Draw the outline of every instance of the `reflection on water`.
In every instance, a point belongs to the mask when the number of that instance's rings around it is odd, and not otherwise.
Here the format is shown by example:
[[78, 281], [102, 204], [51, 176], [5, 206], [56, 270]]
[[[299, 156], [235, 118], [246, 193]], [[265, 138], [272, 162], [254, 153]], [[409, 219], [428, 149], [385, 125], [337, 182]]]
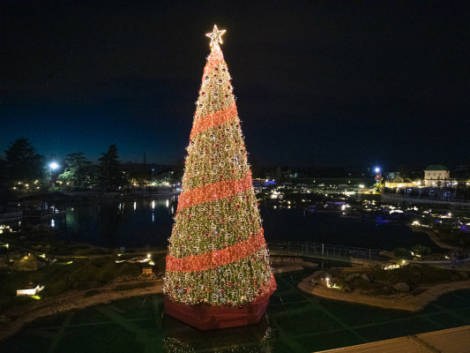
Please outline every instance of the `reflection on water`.
[[267, 353], [272, 351], [272, 329], [269, 323], [269, 315], [265, 315], [259, 324], [250, 326], [210, 331], [198, 331], [170, 317], [165, 316], [163, 322], [164, 337], [163, 342], [164, 351], [168, 353], [185, 353], [206, 351], [219, 352]]
[[115, 201], [101, 202], [94, 204], [81, 204], [72, 206], [62, 206], [66, 209], [64, 217], [55, 220], [55, 226], [63, 237], [69, 240], [84, 242], [110, 247], [120, 247], [165, 246], [173, 221], [172, 205], [177, 201], [173, 198], [170, 199], [158, 199], [127, 201]]
[[[61, 210], [65, 210], [65, 217], [59, 214], [49, 221], [51, 227], [58, 229], [64, 238], [81, 242], [86, 242], [109, 247], [123, 247], [166, 246], [167, 240], [170, 235], [178, 199], [173, 198], [143, 199], [124, 201], [111, 201], [88, 204], [73, 204], [56, 206]], [[425, 234], [413, 232], [405, 225], [395, 222], [384, 224], [368, 219], [360, 219], [344, 218], [337, 215], [315, 214], [305, 214], [302, 209], [274, 209], [261, 205], [261, 212], [266, 240], [271, 241], [310, 241], [319, 243], [338, 244], [350, 246], [392, 249], [396, 247], [405, 247], [420, 244], [434, 246]]]

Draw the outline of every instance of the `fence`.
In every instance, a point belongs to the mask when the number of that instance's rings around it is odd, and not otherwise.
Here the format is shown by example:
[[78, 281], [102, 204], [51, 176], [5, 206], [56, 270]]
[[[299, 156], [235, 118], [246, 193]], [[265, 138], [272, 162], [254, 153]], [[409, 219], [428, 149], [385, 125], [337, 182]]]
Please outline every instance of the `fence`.
[[328, 258], [351, 259], [351, 258], [368, 260], [379, 261], [384, 259], [380, 255], [380, 250], [378, 249], [339, 246], [322, 243], [306, 242], [299, 242], [290, 241], [286, 242], [273, 242], [269, 243], [269, 249], [274, 254], [279, 254], [291, 256], [296, 256], [317, 257]]

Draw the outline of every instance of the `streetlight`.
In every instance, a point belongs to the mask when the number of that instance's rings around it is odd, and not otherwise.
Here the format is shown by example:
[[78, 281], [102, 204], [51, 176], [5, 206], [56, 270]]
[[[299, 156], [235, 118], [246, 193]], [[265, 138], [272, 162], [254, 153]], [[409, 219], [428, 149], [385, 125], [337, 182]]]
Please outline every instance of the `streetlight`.
[[56, 172], [60, 167], [59, 163], [56, 161], [51, 161], [48, 165], [48, 167], [50, 171], [50, 184], [51, 186], [55, 184], [57, 176]]
[[49, 163], [49, 167], [51, 171], [55, 171], [56, 170], [60, 167], [58, 163], [55, 161], [53, 161]]
[[379, 166], [375, 166], [373, 169], [375, 173], [375, 176], [376, 188], [378, 188], [382, 178], [382, 168]]

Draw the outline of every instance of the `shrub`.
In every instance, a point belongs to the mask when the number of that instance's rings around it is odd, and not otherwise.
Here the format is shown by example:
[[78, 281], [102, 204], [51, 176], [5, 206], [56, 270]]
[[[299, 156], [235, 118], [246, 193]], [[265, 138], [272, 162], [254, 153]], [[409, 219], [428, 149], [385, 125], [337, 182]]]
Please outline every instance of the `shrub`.
[[399, 258], [407, 259], [411, 259], [412, 258], [411, 254], [409, 250], [404, 248], [396, 248], [393, 250], [394, 256], [395, 256]]
[[414, 246], [413, 246], [411, 250], [416, 254], [418, 254], [422, 256], [427, 255], [431, 253], [431, 249], [427, 246], [421, 245], [422, 244], [418, 244]]

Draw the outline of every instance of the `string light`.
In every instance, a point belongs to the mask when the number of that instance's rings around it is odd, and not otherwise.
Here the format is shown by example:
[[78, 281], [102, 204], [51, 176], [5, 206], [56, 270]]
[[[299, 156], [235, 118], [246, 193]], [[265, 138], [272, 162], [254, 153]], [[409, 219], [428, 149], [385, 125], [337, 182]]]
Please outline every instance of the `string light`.
[[269, 254], [264, 237], [260, 216], [252, 183], [252, 178], [232, 87], [231, 78], [220, 47], [225, 30], [219, 30], [215, 24], [213, 31], [205, 35], [210, 38], [211, 52], [204, 67], [201, 85], [188, 146], [184, 172], [175, 221], [169, 241], [169, 253], [166, 260], [166, 271], [164, 281], [164, 292], [173, 302], [187, 304], [231, 305], [236, 306], [267, 299], [276, 287], [269, 261]]

